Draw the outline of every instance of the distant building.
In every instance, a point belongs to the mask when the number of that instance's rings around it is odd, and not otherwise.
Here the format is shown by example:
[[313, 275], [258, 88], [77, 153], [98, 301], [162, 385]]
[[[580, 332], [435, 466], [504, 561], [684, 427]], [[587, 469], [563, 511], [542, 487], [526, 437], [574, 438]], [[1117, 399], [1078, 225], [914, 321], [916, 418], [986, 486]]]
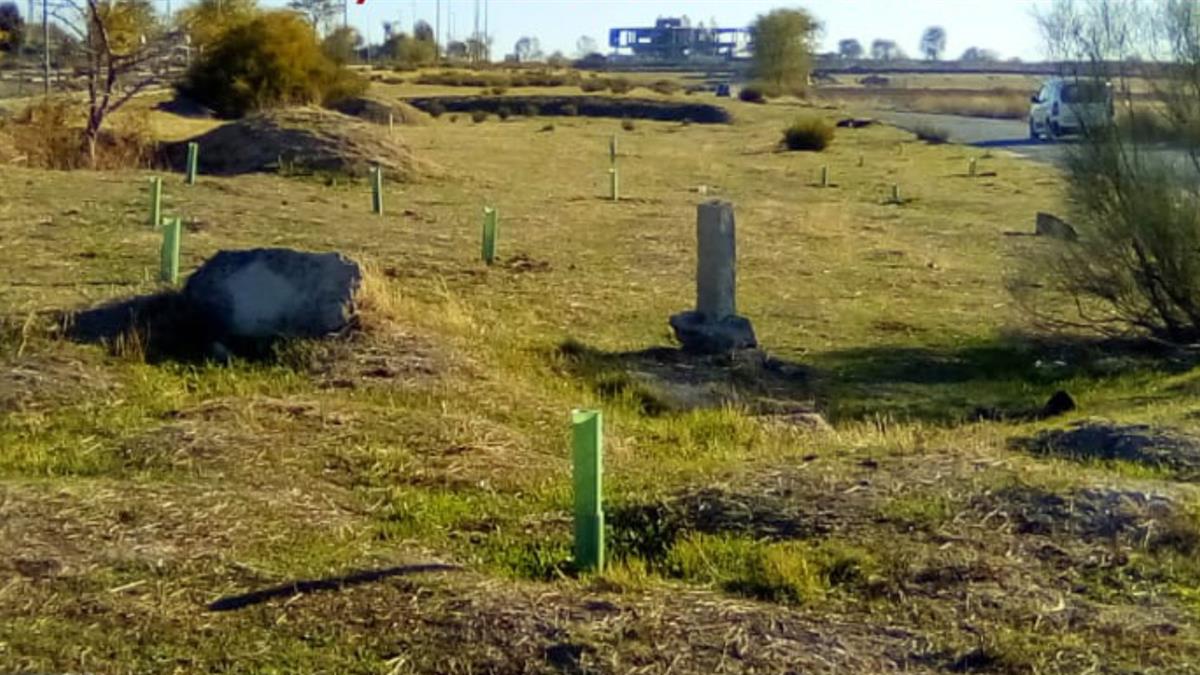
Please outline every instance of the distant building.
[[751, 39], [747, 28], [692, 27], [682, 18], [659, 18], [654, 27], [630, 28], [611, 28], [609, 35], [609, 45], [618, 56], [633, 57], [638, 59], [674, 62], [694, 60], [710, 60], [716, 58], [731, 59], [744, 54]]

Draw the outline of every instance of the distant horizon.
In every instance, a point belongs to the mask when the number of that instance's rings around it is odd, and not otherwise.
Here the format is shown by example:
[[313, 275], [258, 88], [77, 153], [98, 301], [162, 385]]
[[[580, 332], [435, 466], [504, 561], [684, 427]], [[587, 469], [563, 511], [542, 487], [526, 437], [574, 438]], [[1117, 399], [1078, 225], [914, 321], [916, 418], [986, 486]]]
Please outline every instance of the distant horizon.
[[[921, 31], [931, 25], [942, 25], [947, 31], [947, 48], [941, 60], [954, 61], [970, 46], [995, 51], [1003, 61], [1015, 57], [1030, 62], [1046, 60], [1032, 12], [1036, 8], [1046, 6], [1049, 0], [955, 0], [810, 0], [806, 2], [780, 2], [773, 0], [741, 0], [734, 2], [711, 0], [461, 0], [367, 0], [361, 5], [348, 0], [347, 13], [350, 25], [356, 28], [368, 43], [377, 44], [383, 40], [383, 21], [398, 22], [406, 32], [420, 19], [440, 30], [442, 42], [464, 38], [474, 31], [477, 5], [481, 32], [486, 21], [492, 41], [492, 59], [500, 62], [522, 36], [536, 37], [546, 55], [558, 51], [569, 57], [575, 56], [577, 40], [583, 35], [595, 41], [601, 53], [609, 54], [608, 33], [610, 28], [652, 26], [657, 18], [689, 16], [694, 22], [730, 27], [749, 26], [757, 16], [778, 8], [804, 8], [822, 24], [818, 53], [835, 52], [840, 39], [856, 38], [868, 52], [873, 39], [893, 40], [911, 57], [917, 57]], [[160, 11], [177, 11], [193, 3], [186, 0], [154, 0]], [[260, 0], [265, 7], [286, 7], [287, 0]], [[439, 4], [441, 21], [437, 21]]]

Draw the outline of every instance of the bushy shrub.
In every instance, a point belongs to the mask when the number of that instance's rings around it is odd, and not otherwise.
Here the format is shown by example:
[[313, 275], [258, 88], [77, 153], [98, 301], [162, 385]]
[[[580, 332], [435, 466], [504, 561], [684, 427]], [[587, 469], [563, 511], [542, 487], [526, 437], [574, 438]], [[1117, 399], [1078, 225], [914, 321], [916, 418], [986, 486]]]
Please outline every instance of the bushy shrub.
[[446, 106], [439, 101], [434, 101], [430, 103], [426, 112], [432, 117], [437, 118], [444, 114], [446, 111]]
[[581, 81], [579, 85], [581, 90], [586, 93], [592, 93], [606, 90], [608, 87], [607, 81], [600, 78], [590, 78]]
[[450, 123], [457, 123], [459, 116], [456, 114], [451, 114], [448, 119]]
[[323, 52], [309, 24], [293, 12], [268, 12], [243, 25], [237, 26], [224, 33], [190, 68], [179, 88], [183, 94], [209, 107], [222, 117], [239, 117], [256, 110], [293, 104], [328, 103], [365, 93], [368, 83], [353, 73], [340, 67]]
[[488, 113], [482, 110], [476, 110], [471, 113], [471, 118], [473, 122], [477, 124], [482, 123], [488, 119]]
[[621, 126], [623, 130], [631, 132], [635, 130], [635, 122], [631, 119], [626, 118], [622, 120]]
[[5, 121], [3, 129], [12, 139], [13, 149], [26, 157], [26, 164], [31, 167], [66, 170], [80, 168], [83, 164], [81, 121], [81, 110], [66, 99], [46, 99], [32, 104], [10, 120]]
[[506, 87], [511, 85], [511, 79], [503, 73], [491, 73], [460, 71], [442, 71], [424, 73], [415, 80], [416, 84], [431, 85], [489, 88], [494, 87]]
[[766, 102], [766, 97], [762, 89], [758, 85], [749, 84], [742, 87], [739, 92], [738, 96], [741, 101], [745, 102], [762, 104]]
[[512, 116], [512, 111], [510, 107], [506, 105], [502, 105], [497, 108], [496, 114], [502, 121], [507, 120]]
[[577, 116], [579, 113], [578, 107], [574, 104], [569, 103], [562, 106], [561, 109], [562, 114], [566, 116]]
[[784, 130], [783, 137], [784, 146], [789, 150], [796, 151], [823, 151], [834, 138], [835, 128], [821, 117], [813, 116], [798, 118], [794, 123]]
[[523, 114], [528, 117], [537, 117], [540, 113], [540, 108], [536, 104], [528, 103], [524, 105]]
[[671, 95], [679, 92], [683, 87], [676, 81], [663, 79], [665, 80], [658, 80], [651, 84], [648, 88], [655, 92], [666, 95]]
[[497, 96], [504, 95], [508, 90], [507, 86], [493, 86], [490, 90], [490, 94]]
[[37, 101], [12, 117], [0, 123], [0, 137], [11, 145], [11, 151], [24, 157], [24, 165], [36, 168], [60, 170], [72, 170], [87, 167], [102, 170], [146, 168], [152, 165], [156, 149], [148, 109], [126, 109], [113, 117], [111, 125], [98, 136], [94, 163], [89, 158], [82, 129], [85, 112], [79, 104], [66, 99], [51, 99]]
[[608, 81], [608, 88], [615, 94], [624, 94], [634, 90], [634, 83], [628, 79], [623, 77], [619, 77], [617, 78], [610, 78]]
[[555, 87], [568, 85], [579, 81], [579, 76], [577, 72], [563, 73], [557, 73], [539, 70], [530, 72], [512, 74], [512, 87]]
[[1071, 221], [1079, 236], [1075, 241], [1046, 243], [1031, 257], [1021, 278], [1012, 280], [1011, 288], [1039, 321], [1058, 328], [1089, 328], [1099, 333], [1118, 337], [1149, 336], [1168, 343], [1193, 344], [1200, 340], [1200, 267], [1196, 263], [1196, 251], [1200, 249], [1200, 193], [1192, 174], [1134, 148], [1130, 129], [1119, 126], [1086, 129], [1083, 139], [1067, 151], [1065, 174], [1068, 188], [1065, 202], [1069, 205]]

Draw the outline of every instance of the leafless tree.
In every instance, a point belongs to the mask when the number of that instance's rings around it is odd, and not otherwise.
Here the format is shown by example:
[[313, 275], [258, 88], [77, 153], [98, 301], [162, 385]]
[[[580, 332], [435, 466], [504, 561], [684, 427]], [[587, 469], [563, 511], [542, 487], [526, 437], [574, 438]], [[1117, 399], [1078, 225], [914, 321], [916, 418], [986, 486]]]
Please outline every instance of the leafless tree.
[[56, 0], [53, 15], [69, 31], [79, 38], [82, 53], [86, 60], [84, 73], [87, 80], [88, 106], [84, 137], [84, 148], [92, 165], [96, 159], [96, 145], [106, 120], [139, 93], [160, 79], [156, 73], [145, 72], [147, 66], [167, 53], [178, 40], [178, 34], [164, 29], [158, 21], [151, 0]]
[[[1078, 241], [1045, 246], [1031, 262], [1027, 277], [1012, 284], [1037, 317], [1052, 325], [1126, 335], [1133, 334], [1174, 343], [1200, 342], [1200, 171], [1200, 8], [1194, 0], [1058, 0], [1038, 17], [1051, 56], [1065, 65], [1062, 75], [1070, 81], [1074, 97], [1087, 102], [1103, 100], [1096, 92], [1112, 91], [1115, 117], [1079, 114], [1082, 139], [1067, 151], [1067, 205], [1079, 234]], [[1131, 82], [1148, 74], [1159, 100], [1149, 105], [1133, 97]], [[1168, 148], [1146, 146], [1147, 141], [1167, 141]]]

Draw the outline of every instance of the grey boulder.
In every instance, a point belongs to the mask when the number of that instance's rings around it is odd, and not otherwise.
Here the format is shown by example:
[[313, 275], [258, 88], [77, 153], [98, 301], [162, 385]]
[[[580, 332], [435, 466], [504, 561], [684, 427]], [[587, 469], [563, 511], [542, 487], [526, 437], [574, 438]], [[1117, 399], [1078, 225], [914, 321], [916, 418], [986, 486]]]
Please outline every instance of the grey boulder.
[[1043, 212], [1038, 212], [1036, 216], [1035, 227], [1035, 234], [1039, 236], [1046, 236], [1067, 241], [1074, 241], [1078, 239], [1078, 234], [1074, 227], [1060, 218], [1051, 214]]
[[361, 283], [361, 271], [357, 263], [337, 253], [313, 253], [279, 248], [219, 252], [198, 269], [188, 280], [184, 290], [185, 301], [216, 340], [269, 340], [279, 338], [315, 338], [338, 332], [346, 327], [354, 315], [354, 297]]
[[718, 354], [757, 347], [757, 342], [751, 322], [743, 316], [731, 315], [719, 320], [709, 320], [705, 314], [695, 311], [686, 311], [671, 316], [669, 322], [684, 351], [700, 354]]

